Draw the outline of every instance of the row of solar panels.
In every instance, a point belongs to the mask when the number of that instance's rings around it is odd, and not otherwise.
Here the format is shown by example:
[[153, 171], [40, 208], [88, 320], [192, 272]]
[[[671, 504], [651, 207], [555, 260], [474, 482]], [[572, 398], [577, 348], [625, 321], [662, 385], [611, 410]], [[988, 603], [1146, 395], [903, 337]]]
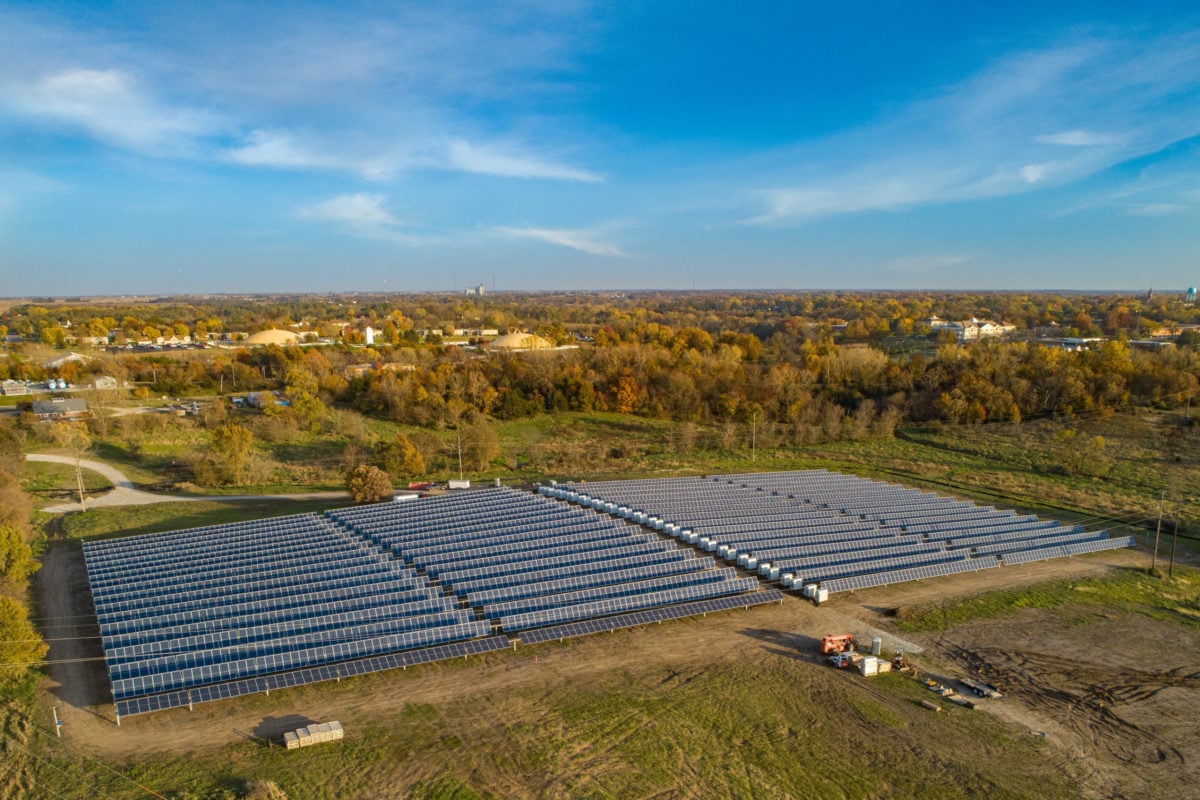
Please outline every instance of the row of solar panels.
[[[900, 486], [820, 470], [651, 481], [617, 481], [542, 487], [541, 493], [646, 524], [771, 579], [784, 579], [798, 590], [811, 583], [834, 591], [861, 576], [982, 568], [996, 564], [996, 556], [1031, 551], [1068, 553], [1071, 546], [1098, 549], [1123, 546], [1123, 540], [1109, 540], [1106, 534], [971, 503]], [[840, 510], [830, 523], [832, 508]]]
[[320, 516], [313, 514], [302, 514], [275, 518], [269, 521], [229, 523], [195, 528], [86, 542], [92, 564], [103, 565], [111, 562], [146, 561], [163, 554], [170, 557], [183, 552], [204, 552], [227, 543], [247, 544], [282, 533], [292, 537], [306, 530], [329, 528]]
[[698, 602], [666, 607], [623, 615], [525, 631], [520, 634], [520, 640], [524, 645], [553, 641], [560, 641], [571, 638], [676, 619], [739, 608], [743, 608], [783, 601], [782, 593], [772, 588], [752, 593], [724, 597]]
[[223, 651], [211, 651], [201, 654], [211, 658], [213, 663], [201, 663], [196, 666], [148, 674], [136, 674], [112, 680], [114, 699], [118, 700], [279, 672], [318, 666], [393, 652], [464, 640], [489, 635], [492, 627], [487, 622], [473, 622], [365, 639], [357, 639], [323, 646], [309, 647], [225, 661]]
[[306, 669], [263, 675], [251, 678], [117, 701], [116, 705], [118, 718], [173, 708], [188, 707], [193, 704], [261, 693], [377, 672], [507, 649], [511, 644], [505, 636], [491, 636], [457, 643], [395, 653]]
[[273, 619], [299, 618], [363, 607], [363, 598], [377, 597], [393, 603], [404, 603], [437, 596], [424, 576], [407, 574], [402, 578], [382, 581], [364, 580], [359, 577], [325, 580], [298, 587], [292, 593], [247, 599], [245, 595], [235, 595], [204, 604], [189, 602], [159, 607], [152, 613], [133, 613], [118, 617], [109, 614], [100, 619], [101, 634], [107, 636], [149, 634], [144, 632], [199, 626], [207, 630], [239, 624], [259, 614], [268, 614]]

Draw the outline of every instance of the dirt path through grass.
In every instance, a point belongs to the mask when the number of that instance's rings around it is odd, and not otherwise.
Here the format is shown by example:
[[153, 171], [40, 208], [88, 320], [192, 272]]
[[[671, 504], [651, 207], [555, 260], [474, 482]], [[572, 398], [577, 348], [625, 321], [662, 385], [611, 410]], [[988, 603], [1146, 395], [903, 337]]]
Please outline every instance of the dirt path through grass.
[[[151, 504], [164, 502], [209, 501], [213, 500], [230, 501], [330, 499], [348, 498], [348, 492], [334, 491], [268, 495], [213, 495], [209, 496], [157, 494], [138, 489], [125, 474], [111, 465], [95, 460], [81, 459], [78, 464], [83, 468], [100, 473], [115, 485], [113, 490], [101, 496], [87, 499], [87, 507], [107, 507]], [[52, 454], [27, 454], [26, 459], [30, 461], [54, 463], [75, 466], [75, 457]], [[49, 513], [69, 513], [81, 510], [78, 503], [51, 505], [41, 510]]]

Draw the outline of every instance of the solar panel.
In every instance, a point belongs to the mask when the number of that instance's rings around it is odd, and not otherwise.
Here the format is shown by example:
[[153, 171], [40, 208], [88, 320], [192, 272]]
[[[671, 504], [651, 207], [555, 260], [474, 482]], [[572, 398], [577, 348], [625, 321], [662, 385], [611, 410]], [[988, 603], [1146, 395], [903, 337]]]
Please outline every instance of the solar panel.
[[1005, 565], [1012, 565], [1040, 561], [1067, 556], [1063, 546], [1055, 546], [1005, 553], [1001, 557]]
[[928, 578], [961, 573], [1000, 566], [994, 556], [989, 558], [970, 559], [905, 569], [850, 576], [821, 582], [820, 586], [831, 594], [845, 591], [882, 586]]
[[517, 631], [587, 618], [604, 616], [725, 595], [757, 590], [759, 585], [755, 578], [744, 578], [703, 585], [585, 603], [569, 606], [505, 616], [500, 619], [501, 626], [507, 632]]
[[516, 614], [584, 603], [597, 600], [645, 594], [683, 587], [730, 581], [737, 578], [736, 571], [731, 568], [718, 569], [653, 578], [639, 581], [627, 581], [610, 585], [574, 591], [542, 595], [501, 603], [484, 605], [484, 616], [495, 619]]
[[550, 641], [555, 641], [598, 633], [650, 624], [663, 621], [701, 615], [714, 612], [783, 601], [783, 594], [774, 588], [756, 592], [664, 607], [651, 610], [525, 631], [520, 634], [520, 642], [527, 645]]
[[170, 664], [163, 660], [149, 660], [141, 670], [138, 665], [118, 665], [112, 670], [128, 676], [112, 679], [114, 698], [119, 700], [137, 696], [323, 665], [341, 661], [442, 644], [485, 636], [491, 633], [491, 626], [483, 621], [459, 624], [298, 649], [286, 648], [279, 652], [265, 652], [257, 655], [242, 657], [242, 653], [225, 653], [217, 651], [211, 663], [195, 663], [184, 668], [160, 671]]
[[117, 701], [118, 716], [125, 717], [171, 708], [186, 707], [191, 703], [205, 702], [348, 677], [506, 649], [511, 645], [505, 636], [494, 636], [485, 638], [359, 660], [185, 690]]

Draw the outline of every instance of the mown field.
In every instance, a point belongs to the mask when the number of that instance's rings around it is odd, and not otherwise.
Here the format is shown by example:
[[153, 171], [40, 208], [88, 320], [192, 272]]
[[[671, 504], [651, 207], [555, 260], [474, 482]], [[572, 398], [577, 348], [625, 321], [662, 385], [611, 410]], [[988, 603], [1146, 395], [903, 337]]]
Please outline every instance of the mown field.
[[[1040, 741], [984, 715], [956, 709], [935, 715], [918, 704], [929, 693], [909, 678], [889, 675], [872, 684], [814, 663], [784, 631], [740, 625], [779, 619], [768, 614], [717, 617], [674, 624], [665, 643], [654, 628], [490, 658], [487, 663], [453, 664], [370, 678], [323, 691], [334, 698], [372, 691], [418, 694], [429, 676], [443, 684], [438, 697], [344, 709], [340, 717], [349, 731], [344, 742], [292, 752], [270, 746], [233, 722], [223, 744], [117, 761], [122, 778], [46, 739], [45, 754], [82, 783], [113, 797], [142, 797], [131, 781], [177, 797], [220, 797], [258, 779], [271, 779], [293, 798], [491, 798], [776, 797], [1067, 798], [1075, 794]], [[239, 717], [255, 707], [266, 722], [300, 709], [295, 725], [308, 721], [311, 690], [235, 702]], [[187, 740], [188, 714], [173, 713], [177, 737]], [[603, 670], [576, 662], [602, 658]], [[69, 782], [47, 782], [61, 793]], [[622, 650], [635, 657], [621, 665]]]

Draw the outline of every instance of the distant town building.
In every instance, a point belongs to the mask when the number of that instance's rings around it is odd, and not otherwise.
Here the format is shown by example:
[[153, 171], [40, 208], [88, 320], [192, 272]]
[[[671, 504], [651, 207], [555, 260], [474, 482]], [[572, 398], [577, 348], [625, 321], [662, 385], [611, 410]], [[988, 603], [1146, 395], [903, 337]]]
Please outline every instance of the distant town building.
[[7, 396], [23, 395], [28, 393], [28, 389], [27, 384], [13, 380], [5, 380], [0, 383], [0, 395]]
[[1067, 337], [1065, 338], [1053, 338], [1039, 339], [1037, 344], [1054, 349], [1060, 349], [1075, 352], [1094, 349], [1106, 340], [1102, 338], [1096, 337]]
[[364, 331], [364, 343], [368, 346], [372, 346], [375, 342], [376, 331], [371, 326], [367, 326]]
[[1160, 339], [1152, 339], [1148, 340], [1128, 340], [1129, 347], [1142, 350], [1160, 350], [1174, 348], [1176, 342]]
[[294, 332], [277, 329], [271, 329], [257, 332], [251, 335], [245, 340], [245, 344], [249, 346], [257, 346], [278, 345], [282, 346], [299, 344], [300, 336]]
[[546, 350], [553, 349], [554, 345], [549, 341], [533, 333], [521, 332], [512, 332], [498, 338], [490, 343], [489, 350], [516, 352], [535, 350]]
[[76, 398], [53, 398], [49, 400], [37, 400], [32, 403], [32, 411], [37, 418], [42, 421], [47, 421], [77, 419], [86, 417], [88, 413], [88, 407], [84, 400]]
[[268, 391], [253, 391], [246, 394], [246, 403], [252, 407], [260, 409], [276, 405], [289, 405], [288, 401], [278, 392]]
[[987, 338], [993, 338], [1000, 337], [1015, 331], [1017, 326], [1009, 324], [999, 323], [992, 320], [981, 320], [974, 317], [968, 320], [954, 321], [948, 321], [932, 315], [928, 321], [931, 331], [950, 330], [954, 332], [957, 341], [961, 343]]
[[69, 363], [85, 363], [93, 359], [91, 356], [83, 355], [71, 351], [69, 354], [47, 362], [43, 366], [48, 369], [58, 369]]
[[486, 290], [484, 284], [480, 284], [473, 287], [468, 287], [465, 291], [466, 296], [472, 296], [481, 297], [485, 296]]
[[355, 378], [361, 377], [375, 370], [382, 372], [402, 372], [415, 371], [415, 365], [396, 362], [391, 362], [380, 364], [359, 364], [346, 367], [343, 371], [343, 376], [348, 380]]

